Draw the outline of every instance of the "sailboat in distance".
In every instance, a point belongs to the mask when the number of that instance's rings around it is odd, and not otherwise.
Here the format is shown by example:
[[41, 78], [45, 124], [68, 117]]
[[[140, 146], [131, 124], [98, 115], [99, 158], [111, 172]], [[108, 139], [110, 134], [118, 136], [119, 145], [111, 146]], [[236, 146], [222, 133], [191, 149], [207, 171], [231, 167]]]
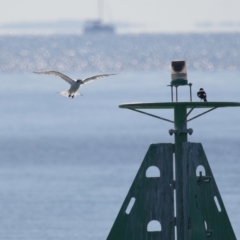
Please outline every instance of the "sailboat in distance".
[[90, 20], [85, 22], [84, 27], [84, 34], [113, 34], [115, 33], [115, 29], [113, 25], [111, 24], [107, 24], [103, 22], [104, 8], [103, 0], [98, 0], [98, 19], [96, 20]]

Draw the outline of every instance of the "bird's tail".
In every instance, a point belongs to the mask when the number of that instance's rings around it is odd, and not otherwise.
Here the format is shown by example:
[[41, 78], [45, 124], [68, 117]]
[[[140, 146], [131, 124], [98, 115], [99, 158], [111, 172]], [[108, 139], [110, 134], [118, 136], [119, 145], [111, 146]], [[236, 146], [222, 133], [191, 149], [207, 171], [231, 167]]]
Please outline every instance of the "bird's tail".
[[81, 96], [79, 95], [83, 96], [81, 93], [77, 92], [74, 93], [74, 97], [77, 96]]
[[72, 93], [68, 92], [70, 91], [68, 90], [59, 92], [56, 93], [63, 95], [61, 96], [70, 97], [75, 96], [73, 97], [81, 95], [83, 95], [78, 92]]
[[70, 94], [68, 90], [65, 91], [57, 92], [57, 94], [61, 94], [62, 96], [69, 97], [69, 93]]

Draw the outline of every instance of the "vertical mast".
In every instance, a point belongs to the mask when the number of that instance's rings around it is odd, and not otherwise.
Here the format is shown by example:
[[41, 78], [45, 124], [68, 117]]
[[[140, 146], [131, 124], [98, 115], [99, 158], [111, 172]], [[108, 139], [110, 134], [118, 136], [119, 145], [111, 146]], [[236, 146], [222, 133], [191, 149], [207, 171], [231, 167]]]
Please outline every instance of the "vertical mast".
[[103, 6], [103, 0], [98, 0], [98, 19], [101, 23], [103, 20], [103, 13], [104, 15]]

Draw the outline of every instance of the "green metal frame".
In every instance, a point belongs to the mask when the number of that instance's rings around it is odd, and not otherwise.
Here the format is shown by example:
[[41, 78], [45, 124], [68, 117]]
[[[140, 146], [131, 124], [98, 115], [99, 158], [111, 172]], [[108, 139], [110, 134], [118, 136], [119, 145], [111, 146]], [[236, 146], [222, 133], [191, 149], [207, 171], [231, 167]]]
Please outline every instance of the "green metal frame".
[[[136, 103], [120, 105], [120, 108], [125, 108], [139, 112], [166, 121], [174, 123], [174, 145], [170, 144], [165, 144], [151, 145], [147, 154], [132, 185], [107, 239], [108, 240], [170, 240], [174, 239], [174, 227], [176, 227], [175, 237], [179, 240], [203, 240], [207, 239], [220, 240], [237, 240], [228, 217], [212, 173], [201, 144], [192, 143], [188, 143], [188, 135], [191, 131], [187, 130], [187, 122], [196, 118], [217, 108], [224, 107], [239, 107], [240, 103], [236, 102], [167, 102], [165, 103]], [[144, 112], [138, 109], [174, 109], [174, 121], [151, 114]], [[161, 171], [161, 177], [148, 180], [144, 174], [150, 165], [157, 166]], [[162, 226], [161, 231], [147, 232], [147, 223], [154, 219], [160, 222]], [[187, 118], [195, 108], [210, 108], [209, 110], [192, 118], [187, 120]], [[206, 171], [206, 176], [196, 176], [196, 167], [202, 165]], [[126, 209], [132, 197], [136, 200], [131, 212], [127, 214]], [[172, 199], [174, 189], [176, 192], [176, 217], [173, 216], [174, 206]], [[222, 211], [217, 211], [216, 203], [213, 196], [217, 198]], [[175, 170], [176, 180], [173, 179], [173, 162], [175, 163]], [[173, 161], [173, 150], [175, 158]], [[191, 109], [188, 113], [186, 109]]]
[[125, 108], [144, 109], [173, 109], [177, 107], [182, 106], [186, 108], [194, 108], [192, 107], [199, 108], [206, 108], [225, 107], [236, 107], [240, 106], [240, 103], [238, 102], [157, 102], [153, 103], [136, 103], [122, 104], [118, 106], [121, 108]]

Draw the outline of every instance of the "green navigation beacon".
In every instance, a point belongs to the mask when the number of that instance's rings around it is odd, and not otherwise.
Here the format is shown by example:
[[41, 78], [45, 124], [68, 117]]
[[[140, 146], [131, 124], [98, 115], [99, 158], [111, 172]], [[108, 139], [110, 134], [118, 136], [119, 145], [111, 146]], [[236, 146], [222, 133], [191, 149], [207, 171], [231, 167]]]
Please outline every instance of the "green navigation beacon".
[[[239, 107], [240, 103], [236, 102], [193, 102], [192, 97], [191, 88], [192, 84], [188, 84], [185, 61], [175, 61], [171, 63], [172, 70], [171, 89], [176, 88], [176, 98], [174, 102], [173, 97], [173, 89], [171, 92], [173, 102], [137, 103], [122, 104], [119, 108], [125, 108], [173, 123], [174, 128], [169, 130], [169, 134], [174, 136], [174, 144], [168, 143], [151, 144], [131, 186], [108, 236], [106, 240], [209, 240], [237, 240], [233, 230], [208, 161], [201, 143], [194, 143], [188, 142], [188, 134], [192, 134], [194, 130], [186, 127], [188, 122], [209, 112], [215, 109], [225, 107]], [[145, 112], [146, 109], [173, 109], [174, 113], [174, 120], [167, 119]], [[177, 95], [177, 88], [180, 86], [190, 86], [190, 102], [178, 102]], [[206, 110], [196, 116], [189, 118], [194, 108], [202, 108]]]

